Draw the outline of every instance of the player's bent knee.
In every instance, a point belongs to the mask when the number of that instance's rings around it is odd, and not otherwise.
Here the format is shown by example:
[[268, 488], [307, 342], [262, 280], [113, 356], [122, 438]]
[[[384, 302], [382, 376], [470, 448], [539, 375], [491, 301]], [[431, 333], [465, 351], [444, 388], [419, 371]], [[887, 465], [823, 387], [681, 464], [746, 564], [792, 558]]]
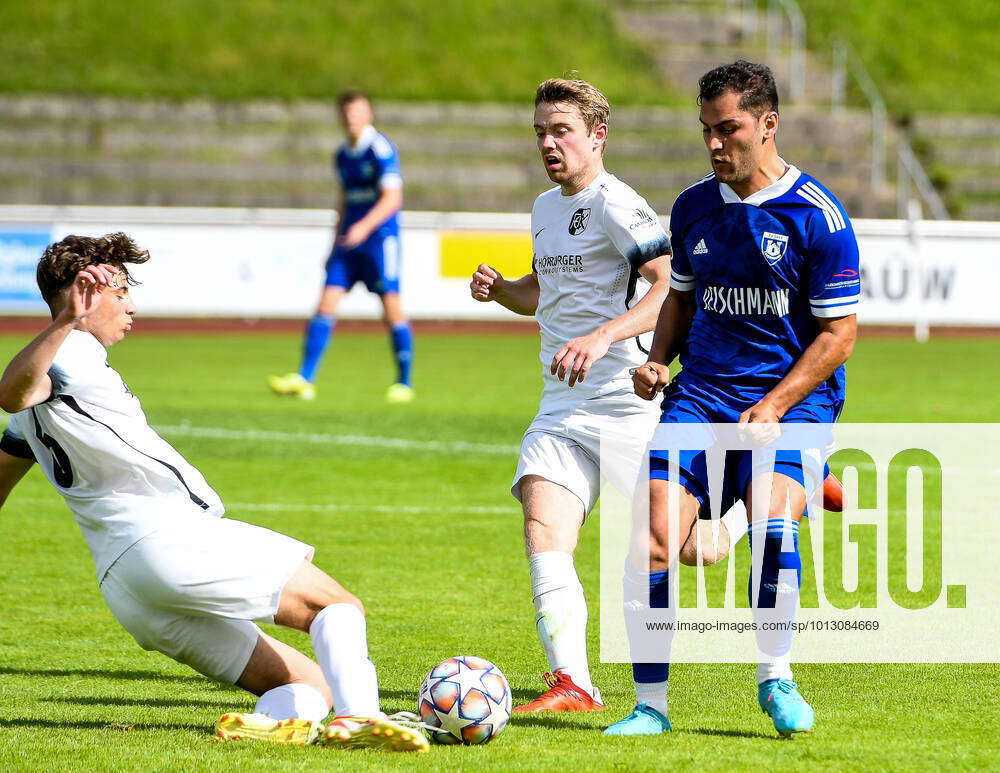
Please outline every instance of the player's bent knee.
[[[691, 566], [697, 565], [697, 547], [692, 545], [689, 539], [682, 548], [679, 554], [679, 560], [682, 565]], [[704, 560], [705, 565], [709, 563], [707, 560]]]
[[275, 619], [278, 624], [307, 632], [317, 614], [328, 606], [344, 603], [354, 605], [363, 615], [365, 612], [363, 604], [355, 595], [345, 589], [331, 577], [308, 561], [304, 562], [282, 590]]
[[679, 556], [680, 563], [689, 566], [694, 566], [698, 564], [700, 555], [700, 562], [706, 566], [719, 562], [728, 556], [730, 548], [729, 532], [723, 524], [719, 522], [698, 521], [681, 549]]
[[288, 684], [301, 684], [309, 686], [318, 692], [326, 702], [329, 709], [333, 703], [332, 694], [319, 665], [299, 651], [280, 641], [260, 632], [256, 645], [241, 675], [235, 683], [240, 687], [256, 695], [262, 695], [269, 690]]

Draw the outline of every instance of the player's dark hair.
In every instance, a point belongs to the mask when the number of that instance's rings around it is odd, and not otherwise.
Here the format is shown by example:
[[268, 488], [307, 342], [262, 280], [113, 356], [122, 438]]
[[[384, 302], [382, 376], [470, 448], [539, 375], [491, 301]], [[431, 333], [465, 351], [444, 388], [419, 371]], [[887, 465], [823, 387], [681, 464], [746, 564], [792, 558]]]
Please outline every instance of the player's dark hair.
[[362, 100], [370, 103], [370, 98], [365, 92], [354, 89], [344, 90], [337, 98], [338, 109], [342, 110], [349, 104], [355, 101]]
[[611, 116], [610, 104], [604, 94], [587, 81], [574, 77], [549, 79], [540, 84], [536, 91], [535, 106], [544, 103], [550, 104], [567, 103], [575, 106], [579, 109], [589, 135], [599, 124], [608, 124]]
[[108, 264], [122, 271], [128, 284], [134, 286], [139, 283], [130, 275], [126, 264], [142, 264], [149, 260], [149, 251], [139, 249], [132, 239], [125, 234], [119, 232], [100, 237], [70, 235], [48, 246], [37, 264], [36, 280], [43, 299], [50, 304], [62, 290], [71, 285], [80, 271], [91, 265]]
[[720, 66], [703, 75], [699, 81], [698, 104], [711, 100], [727, 92], [733, 92], [741, 96], [737, 107], [759, 117], [765, 112], [770, 111], [779, 112], [779, 103], [777, 89], [772, 71], [766, 65], [753, 63], [741, 59], [733, 63]]

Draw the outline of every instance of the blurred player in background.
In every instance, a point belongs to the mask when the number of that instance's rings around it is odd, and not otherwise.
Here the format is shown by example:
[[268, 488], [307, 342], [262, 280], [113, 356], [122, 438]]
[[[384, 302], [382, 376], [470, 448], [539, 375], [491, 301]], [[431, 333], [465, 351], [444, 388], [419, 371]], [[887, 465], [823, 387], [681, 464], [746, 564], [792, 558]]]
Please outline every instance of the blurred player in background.
[[[95, 562], [100, 589], [114, 616], [144, 650], [156, 650], [214, 679], [235, 684], [259, 697], [253, 714], [227, 713], [215, 727], [219, 737], [420, 751], [428, 748], [426, 739], [402, 717], [388, 718], [380, 712], [375, 669], [368, 656], [365, 615], [360, 600], [311, 563], [313, 547], [276, 532], [222, 517], [225, 507], [201, 474], [149, 426], [138, 400], [108, 362], [106, 348], [124, 339], [136, 310], [129, 291], [129, 265], [147, 262], [149, 255], [121, 233], [100, 238], [69, 236], [47, 247], [37, 267], [38, 286], [54, 321], [12, 359], [0, 379], [0, 408], [13, 414], [0, 442], [0, 506], [35, 461], [65, 500], [80, 525]], [[310, 634], [318, 663], [260, 630], [253, 621], [273, 622]], [[332, 705], [339, 717], [327, 727], [322, 724]]]
[[368, 97], [361, 92], [349, 91], [342, 94], [338, 101], [347, 141], [334, 153], [333, 164], [342, 188], [334, 245], [326, 266], [326, 280], [316, 311], [306, 330], [299, 372], [269, 377], [268, 384], [275, 393], [312, 400], [316, 394], [314, 382], [319, 365], [335, 326], [337, 310], [344, 295], [359, 281], [380, 298], [397, 366], [397, 381], [388, 388], [386, 399], [392, 403], [410, 402], [414, 397], [411, 381], [413, 345], [410, 326], [403, 312], [399, 296], [401, 263], [399, 213], [402, 203], [402, 182], [398, 153], [390, 141], [373, 127], [374, 114]]
[[[671, 211], [672, 268], [670, 293], [661, 311], [649, 360], [634, 373], [636, 394], [651, 401], [663, 389], [661, 424], [734, 423], [763, 426], [778, 423], [833, 424], [845, 403], [845, 362], [854, 348], [860, 287], [858, 246], [849, 218], [833, 194], [813, 178], [784, 161], [777, 153], [778, 97], [772, 73], [766, 66], [739, 61], [710, 71], [699, 80], [700, 122], [714, 172], [683, 191]], [[824, 477], [820, 469], [810, 470], [798, 451], [778, 451], [773, 463], [757, 467], [749, 451], [727, 454], [722, 491], [710, 490], [705, 452], [681, 452], [672, 471], [665, 451], [650, 452], [649, 570], [628, 566], [625, 581], [626, 620], [645, 605], [673, 610], [669, 578], [681, 547], [668, 539], [673, 530], [684, 545], [711, 498], [721, 498], [722, 508], [738, 497], [746, 504], [753, 564], [749, 592], [761, 658], [757, 673], [758, 703], [782, 735], [811, 730], [814, 714], [792, 680], [790, 623], [797, 607], [802, 566], [798, 543], [799, 520]], [[667, 712], [669, 637], [664, 639], [664, 662], [632, 664], [638, 704], [631, 714], [604, 731], [609, 734], [656, 734], [671, 730]], [[679, 354], [683, 369], [671, 382], [668, 366]], [[642, 633], [642, 625], [626, 626], [631, 640]]]
[[471, 292], [476, 301], [496, 301], [516, 313], [535, 316], [540, 326], [544, 385], [538, 414], [525, 432], [511, 492], [522, 504], [537, 631], [552, 671], [545, 675], [549, 688], [537, 699], [513, 711], [591, 711], [605, 708], [598, 690], [592, 683], [586, 646], [587, 606], [573, 557], [582, 524], [598, 498], [600, 485], [599, 451], [602, 432], [649, 439], [656, 425], [657, 408], [634, 394], [628, 370], [647, 360], [637, 337], [652, 329], [669, 285], [669, 240], [652, 209], [636, 192], [604, 169], [603, 158], [611, 109], [602, 92], [583, 80], [553, 79], [542, 83], [536, 91], [534, 123], [538, 149], [548, 176], [557, 186], [538, 196], [532, 209], [533, 272], [517, 280], [506, 279], [488, 265], [481, 265], [472, 277]]

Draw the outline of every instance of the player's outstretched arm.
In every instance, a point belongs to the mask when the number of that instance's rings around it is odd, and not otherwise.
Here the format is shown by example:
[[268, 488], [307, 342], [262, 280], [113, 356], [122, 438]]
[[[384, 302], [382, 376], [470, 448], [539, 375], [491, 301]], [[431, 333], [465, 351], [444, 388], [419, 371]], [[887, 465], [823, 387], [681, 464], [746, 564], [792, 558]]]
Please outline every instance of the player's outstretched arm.
[[495, 301], [518, 314], [530, 316], [535, 314], [539, 298], [539, 287], [536, 273], [531, 273], [517, 280], [508, 280], [502, 277], [498, 271], [485, 264], [480, 264], [474, 273], [470, 285], [471, 294], [474, 299], [481, 302]]
[[35, 462], [33, 460], [22, 458], [0, 451], [0, 508], [2, 508], [9, 494]]
[[51, 381], [47, 373], [59, 348], [78, 321], [90, 314], [100, 306], [102, 289], [111, 283], [118, 272], [115, 268], [105, 265], [88, 266], [79, 273], [71, 286], [64, 291], [62, 306], [49, 326], [38, 335], [11, 360], [0, 379], [0, 408], [9, 413], [15, 413], [43, 402], [51, 395]]
[[550, 368], [552, 374], [563, 380], [568, 376], [568, 384], [571, 388], [578, 382], [583, 382], [593, 363], [605, 355], [613, 343], [646, 333], [653, 329], [669, 290], [670, 262], [669, 256], [663, 255], [647, 262], [638, 269], [640, 274], [650, 282], [652, 286], [645, 296], [630, 309], [588, 334], [566, 343], [554, 356]]
[[693, 292], [672, 289], [662, 305], [658, 317], [648, 362], [636, 369], [633, 375], [633, 383], [636, 394], [646, 400], [653, 400], [669, 382], [669, 365], [679, 353], [682, 346], [688, 335], [695, 308]]
[[785, 377], [767, 395], [741, 415], [739, 423], [778, 422], [786, 412], [810, 394], [846, 362], [853, 350], [857, 332], [857, 318], [854, 314], [839, 318], [816, 318], [820, 331], [814, 340], [805, 350]]

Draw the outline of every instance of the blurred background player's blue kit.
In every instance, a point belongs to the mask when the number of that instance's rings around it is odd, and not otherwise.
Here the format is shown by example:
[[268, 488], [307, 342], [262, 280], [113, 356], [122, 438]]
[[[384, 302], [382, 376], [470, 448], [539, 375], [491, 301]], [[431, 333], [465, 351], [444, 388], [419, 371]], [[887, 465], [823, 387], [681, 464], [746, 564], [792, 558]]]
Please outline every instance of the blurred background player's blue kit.
[[374, 114], [368, 97], [359, 91], [346, 91], [337, 100], [347, 138], [333, 155], [333, 167], [342, 188], [333, 248], [327, 261], [324, 289], [315, 314], [306, 328], [300, 370], [284, 376], [271, 376], [267, 381], [274, 393], [312, 400], [316, 394], [314, 382], [319, 364], [331, 336], [340, 299], [359, 282], [382, 301], [384, 320], [389, 332], [397, 367], [397, 378], [385, 394], [389, 403], [408, 403], [415, 396], [410, 381], [413, 347], [410, 326], [402, 313], [399, 297], [401, 264], [399, 210], [402, 203], [402, 178], [398, 153], [389, 139], [373, 127]]

